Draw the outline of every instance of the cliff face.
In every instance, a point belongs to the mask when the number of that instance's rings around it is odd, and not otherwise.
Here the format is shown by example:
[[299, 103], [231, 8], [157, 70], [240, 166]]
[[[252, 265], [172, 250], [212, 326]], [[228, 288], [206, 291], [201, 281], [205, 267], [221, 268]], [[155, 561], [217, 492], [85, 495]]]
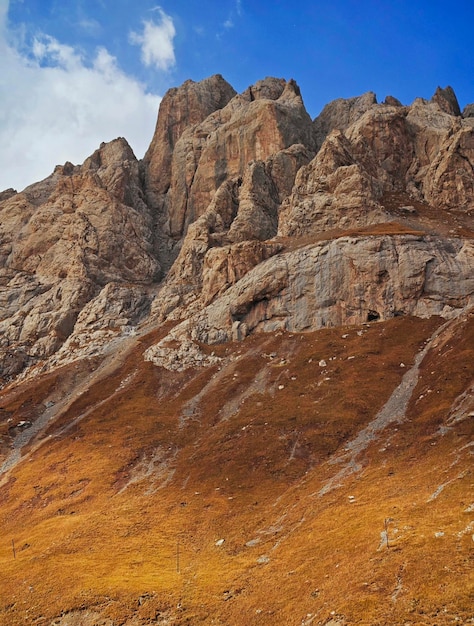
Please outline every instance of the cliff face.
[[[309, 118], [296, 82], [267, 78], [238, 95], [221, 76], [188, 82], [163, 97], [154, 137], [144, 159], [138, 162], [124, 138], [103, 145], [81, 165], [59, 165], [50, 177], [18, 193], [10, 189], [0, 195], [0, 524], [5, 541], [0, 544], [0, 625], [47, 625], [243, 624], [436, 624], [468, 623], [472, 616], [469, 559], [472, 543], [472, 445], [474, 329], [474, 105], [461, 111], [452, 88], [438, 89], [430, 101], [419, 99], [407, 107], [390, 95], [379, 105], [373, 93], [328, 104], [314, 121]], [[269, 595], [269, 579], [280, 592]]]
[[[222, 296], [245, 276], [245, 313], [233, 314], [229, 304], [236, 289], [212, 306], [222, 311], [214, 336], [229, 338], [229, 320], [243, 322], [243, 332], [280, 327], [304, 329], [358, 322], [375, 308], [381, 320], [401, 313], [453, 315], [472, 301], [471, 215], [474, 204], [474, 125], [467, 106], [464, 118], [452, 89], [438, 89], [430, 102], [418, 99], [410, 106], [403, 106], [393, 97], [378, 105], [374, 93], [330, 103], [313, 123], [306, 112], [297, 84], [269, 77], [238, 95], [222, 77], [215, 76], [198, 83], [188, 82], [164, 96], [155, 133], [145, 159], [139, 164], [125, 140], [119, 139], [101, 147], [82, 166], [60, 165], [50, 177], [18, 194], [4, 192], [1, 203], [1, 299], [0, 344], [3, 380], [9, 380], [30, 365], [44, 369], [77, 355], [100, 351], [113, 338], [127, 333], [145, 320], [185, 319]], [[265, 275], [278, 274], [281, 266], [287, 267], [285, 279], [264, 292], [265, 306], [251, 302]], [[288, 290], [295, 281], [310, 315], [298, 313]], [[305, 251], [287, 252], [300, 238], [333, 239], [324, 245], [307, 241]], [[338, 236], [349, 229], [372, 228], [380, 228], [368, 238], [351, 231], [351, 242]], [[391, 223], [399, 224], [393, 233], [416, 232], [416, 236], [392, 239]], [[419, 276], [413, 289], [413, 275]]]
[[146, 306], [146, 285], [153, 283], [160, 276], [160, 268], [153, 250], [153, 221], [141, 187], [138, 162], [124, 139], [118, 139], [98, 149], [81, 167], [68, 164], [58, 166], [49, 178], [4, 201], [0, 207], [1, 253], [1, 292], [0, 348], [3, 376], [8, 379], [19, 373], [25, 365], [44, 361], [56, 352], [81, 324], [92, 301], [98, 303], [102, 300], [101, 291], [106, 289], [110, 318], [97, 320], [104, 328], [117, 328], [139, 321]]
[[175, 344], [184, 341], [188, 348], [190, 340], [212, 344], [241, 339], [255, 331], [272, 332], [283, 330], [302, 332], [332, 326], [346, 326], [407, 315], [452, 317], [467, 307], [474, 290], [474, 280], [471, 266], [474, 253], [473, 243], [416, 235], [342, 237], [335, 241], [306, 246], [296, 251], [278, 254], [263, 262], [262, 251], [256, 258], [249, 254], [249, 249], [240, 249], [237, 254], [246, 260], [250, 257], [247, 267], [256, 264], [243, 278], [234, 280], [231, 268], [236, 263], [227, 250], [225, 263], [218, 263], [217, 253], [212, 255], [205, 270], [205, 285], [222, 285], [224, 275], [230, 288], [213, 303], [185, 320], [154, 348], [148, 350], [147, 357], [160, 366], [184, 369], [195, 365], [194, 360], [187, 363], [185, 358], [176, 358], [175, 351], [183, 351]]
[[243, 176], [249, 163], [254, 160], [263, 160], [296, 143], [313, 144], [311, 121], [303, 106], [298, 87], [292, 82], [274, 79], [265, 79], [238, 96], [221, 77], [214, 77], [200, 83], [188, 83], [164, 97], [154, 138], [143, 162], [148, 196], [160, 215], [166, 234], [173, 240], [181, 239], [189, 225], [204, 213], [220, 185], [229, 179]]

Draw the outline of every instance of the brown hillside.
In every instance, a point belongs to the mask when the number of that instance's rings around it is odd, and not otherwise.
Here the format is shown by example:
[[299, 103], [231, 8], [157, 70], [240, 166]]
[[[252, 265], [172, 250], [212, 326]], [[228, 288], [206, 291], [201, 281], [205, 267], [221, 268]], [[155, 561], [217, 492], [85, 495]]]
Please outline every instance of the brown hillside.
[[296, 81], [266, 78], [239, 94], [219, 75], [173, 89], [163, 98], [151, 147], [139, 162], [123, 137], [103, 145], [81, 165], [58, 166], [50, 177], [20, 192], [0, 195], [0, 626], [143, 626], [147, 625], [296, 626], [443, 626], [474, 623], [474, 501], [472, 457], [474, 404], [474, 124], [460, 113], [452, 88], [438, 89], [433, 99], [404, 106], [394, 97], [379, 105], [373, 93], [328, 104], [316, 120], [309, 119]]
[[[449, 407], [468, 390], [473, 352], [473, 317], [448, 324], [430, 344], [405, 413], [365, 442], [353, 465], [335, 484], [331, 481], [346, 464], [344, 449], [372, 422], [430, 337], [440, 328], [440, 320], [405, 319], [307, 334], [260, 336], [221, 349], [226, 360], [222, 368], [172, 375], [141, 361], [142, 344], [130, 350], [122, 365], [105, 381], [92, 386], [48, 432], [48, 436], [23, 457], [2, 486], [1, 623], [11, 625], [30, 623], [86, 624], [109, 623], [159, 623], [286, 624], [319, 623], [389, 624], [407, 621], [418, 624], [467, 623], [472, 614], [472, 468], [469, 451], [472, 429], [468, 417], [458, 417]], [[24, 398], [46, 398], [60, 382], [40, 379], [7, 394], [1, 409], [19, 419], [32, 413]], [[388, 547], [383, 537], [385, 519], [388, 523]]]

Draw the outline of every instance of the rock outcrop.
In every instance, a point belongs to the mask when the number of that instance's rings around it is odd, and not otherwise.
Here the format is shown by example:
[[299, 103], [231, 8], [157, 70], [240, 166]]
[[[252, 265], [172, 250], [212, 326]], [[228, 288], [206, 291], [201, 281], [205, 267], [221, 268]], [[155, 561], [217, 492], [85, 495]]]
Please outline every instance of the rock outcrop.
[[[181, 624], [437, 624], [472, 623], [468, 557], [472, 551], [472, 448], [474, 325], [474, 119], [465, 108], [462, 117], [452, 89], [438, 89], [431, 101], [419, 99], [405, 107], [391, 95], [378, 105], [374, 93], [330, 104], [313, 123], [306, 112], [296, 83], [267, 78], [238, 95], [220, 76], [172, 90], [163, 98], [154, 138], [144, 161], [138, 162], [124, 138], [103, 145], [81, 165], [59, 165], [50, 177], [18, 193], [10, 189], [0, 195], [0, 525], [2, 529], [0, 624], [110, 625]], [[280, 592], [268, 594], [269, 578]]]
[[124, 138], [103, 145], [80, 166], [58, 166], [50, 177], [18, 193], [9, 189], [0, 195], [0, 351], [3, 382], [27, 369], [30, 374], [107, 350], [110, 343], [140, 331], [140, 324], [156, 325], [168, 320], [182, 321], [147, 357], [157, 362], [194, 365], [215, 362], [192, 343], [237, 340], [252, 332], [283, 328], [300, 331], [331, 325], [358, 323], [397, 315], [450, 316], [471, 305], [473, 260], [472, 249], [474, 194], [474, 123], [468, 105], [462, 113], [452, 88], [438, 89], [430, 101], [418, 99], [406, 107], [390, 95], [379, 105], [374, 92], [328, 104], [313, 122], [307, 113], [298, 87], [293, 80], [266, 78], [239, 94], [219, 75], [197, 83], [190, 81], [163, 97], [153, 140], [142, 162], [138, 162]]
[[[288, 236], [331, 228], [359, 226], [391, 219], [384, 209], [382, 197], [389, 192], [404, 192], [415, 200], [425, 201], [432, 206], [441, 209], [470, 210], [474, 203], [474, 173], [473, 127], [460, 118], [459, 107], [454, 104], [452, 91], [438, 89], [431, 103], [418, 99], [409, 108], [386, 104], [376, 105], [371, 94], [350, 101], [346, 107], [337, 100], [333, 112], [343, 111], [339, 130], [334, 121], [324, 127], [337, 129], [330, 132], [312, 162], [299, 170], [292, 194], [283, 203], [279, 228], [281, 235]], [[328, 112], [324, 112], [323, 122], [331, 118]], [[354, 122], [348, 124], [349, 115], [354, 115]]]
[[331, 131], [336, 130], [345, 131], [348, 127], [354, 123], [368, 110], [377, 103], [376, 95], [372, 92], [368, 92], [360, 96], [348, 99], [340, 98], [331, 102], [324, 107], [320, 114], [314, 121], [314, 130], [318, 150]]
[[[312, 154], [301, 144], [294, 145], [271, 156], [265, 162], [256, 160], [249, 163], [243, 177], [233, 178], [225, 181], [216, 192], [205, 213], [189, 226], [179, 254], [167, 277], [163, 288], [153, 306], [153, 315], [162, 321], [167, 318], [175, 319], [188, 314], [192, 305], [193, 310], [200, 307], [225, 286], [220, 281], [218, 288], [209, 280], [212, 270], [207, 272], [207, 279], [204, 278], [204, 266], [208, 267], [223, 254], [232, 258], [236, 255], [241, 258], [240, 269], [235, 275], [231, 269], [229, 275], [242, 277], [245, 272], [280, 248], [278, 244], [256, 244], [270, 239], [277, 234], [279, 209], [282, 201], [290, 192], [297, 173], [302, 165], [309, 162]], [[251, 249], [252, 253], [245, 255], [245, 262], [240, 252]], [[251, 242], [250, 248], [241, 244]]]
[[[242, 339], [253, 332], [273, 332], [279, 330], [295, 332], [313, 331], [325, 327], [344, 326], [389, 319], [403, 315], [453, 317], [474, 304], [474, 280], [472, 269], [474, 243], [411, 235], [385, 236], [377, 237], [345, 237], [328, 242], [306, 246], [295, 251], [279, 254], [261, 262], [225, 291], [221, 297], [177, 326], [156, 346], [149, 349], [146, 357], [158, 365], [173, 369], [184, 369], [197, 365], [196, 354], [191, 361], [183, 356], [191, 351], [191, 342], [210, 344]], [[219, 265], [217, 258], [212, 271], [221, 275], [221, 281], [214, 276], [213, 285], [219, 285], [228, 280], [229, 262]], [[210, 363], [203, 354], [199, 360], [202, 365]]]
[[456, 116], [460, 116], [461, 112], [457, 98], [454, 91], [450, 85], [445, 88], [438, 87], [431, 101], [437, 104], [440, 108], [442, 110], [452, 115]]
[[[161, 223], [167, 225], [169, 237], [173, 240], [180, 239], [186, 232], [189, 225], [203, 214], [220, 185], [226, 180], [243, 175], [249, 162], [255, 159], [266, 160], [269, 156], [298, 143], [313, 146], [311, 121], [304, 107], [298, 87], [293, 81], [267, 79], [232, 98], [233, 91], [221, 77], [213, 77], [210, 81], [211, 93], [216, 95], [195, 111], [193, 107], [195, 100], [200, 105], [203, 98], [196, 95], [209, 88], [206, 81], [197, 85], [187, 83], [164, 100], [161, 108], [154, 140], [144, 160], [146, 186], [154, 198], [153, 204], [161, 215]], [[190, 110], [189, 118], [178, 113], [168, 113], [180, 108], [180, 102], [185, 102], [185, 110]], [[180, 123], [175, 123], [173, 115], [178, 115]], [[169, 139], [170, 127], [174, 130]]]
[[352, 144], [341, 131], [335, 130], [328, 137], [312, 162], [299, 170], [292, 193], [282, 203], [279, 225], [279, 234], [286, 237], [318, 232], [339, 227], [361, 226], [388, 219], [378, 201], [383, 193], [383, 184], [364, 167], [352, 154]]
[[[58, 166], [52, 176], [5, 200], [0, 206], [0, 297], [2, 315], [0, 321], [0, 350], [3, 376], [8, 378], [17, 373], [27, 364], [35, 363], [53, 355], [71, 334], [84, 307], [100, 294], [101, 290], [115, 282], [149, 285], [159, 278], [160, 267], [153, 253], [152, 217], [144, 199], [139, 176], [139, 164], [127, 142], [122, 138], [103, 145], [81, 167], [68, 164]], [[112, 327], [117, 325], [112, 315], [104, 322]], [[26, 356], [21, 359], [11, 357], [18, 352]]]

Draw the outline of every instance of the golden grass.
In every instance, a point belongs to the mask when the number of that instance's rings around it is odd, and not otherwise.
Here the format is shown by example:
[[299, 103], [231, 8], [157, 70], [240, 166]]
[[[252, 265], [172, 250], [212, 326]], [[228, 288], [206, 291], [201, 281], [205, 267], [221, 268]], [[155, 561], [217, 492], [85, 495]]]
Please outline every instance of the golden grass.
[[[342, 615], [346, 624], [451, 624], [456, 617], [464, 624], [472, 617], [472, 532], [467, 530], [474, 514], [465, 511], [474, 502], [468, 444], [473, 432], [463, 420], [443, 436], [437, 434], [455, 398], [468, 387], [474, 346], [472, 320], [458, 325], [447, 340], [427, 355], [404, 423], [393, 426], [365, 450], [360, 471], [346, 477], [341, 486], [319, 497], [321, 487], [340, 467], [327, 462], [376, 415], [399, 382], [420, 348], [441, 320], [401, 319], [346, 329], [328, 329], [304, 335], [282, 333], [249, 337], [245, 342], [220, 347], [223, 354], [241, 354], [220, 372], [216, 368], [171, 374], [142, 361], [141, 354], [148, 340], [132, 349], [126, 361], [104, 381], [96, 383], [48, 430], [50, 437], [13, 470], [10, 481], [0, 489], [0, 625], [47, 624], [63, 612], [93, 609], [118, 625], [135, 618], [138, 624], [157, 623], [160, 615], [177, 624], [302, 624], [306, 619], [317, 625]], [[38, 407], [51, 387], [41, 380], [17, 391], [3, 406], [20, 411], [29, 401]], [[193, 417], [182, 421], [183, 405], [205, 389]], [[263, 369], [265, 384], [250, 397], [245, 392]], [[57, 432], [89, 408], [88, 414], [71, 429]], [[389, 547], [380, 542], [385, 520], [389, 521]], [[137, 372], [130, 385], [119, 385], [131, 371]], [[14, 560], [11, 539], [17, 548]]]

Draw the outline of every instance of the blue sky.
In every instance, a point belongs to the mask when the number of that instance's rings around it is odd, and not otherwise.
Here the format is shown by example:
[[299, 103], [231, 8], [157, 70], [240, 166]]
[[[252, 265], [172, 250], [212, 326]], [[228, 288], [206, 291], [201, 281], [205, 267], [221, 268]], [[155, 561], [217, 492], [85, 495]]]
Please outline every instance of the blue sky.
[[369, 90], [375, 91], [380, 102], [390, 93], [407, 105], [418, 96], [430, 98], [438, 85], [453, 87], [462, 107], [474, 101], [474, 60], [473, 47], [474, 2], [465, 0], [452, 3], [438, 1], [306, 0], [194, 0], [0, 0], [0, 190], [11, 186], [19, 189], [50, 174], [56, 164], [68, 160], [80, 164], [101, 142], [125, 135], [140, 159], [151, 140], [160, 99], [167, 89], [190, 78], [196, 81], [219, 72], [239, 91], [268, 75], [297, 79], [309, 114], [314, 118], [325, 104], [335, 98], [356, 96]]

